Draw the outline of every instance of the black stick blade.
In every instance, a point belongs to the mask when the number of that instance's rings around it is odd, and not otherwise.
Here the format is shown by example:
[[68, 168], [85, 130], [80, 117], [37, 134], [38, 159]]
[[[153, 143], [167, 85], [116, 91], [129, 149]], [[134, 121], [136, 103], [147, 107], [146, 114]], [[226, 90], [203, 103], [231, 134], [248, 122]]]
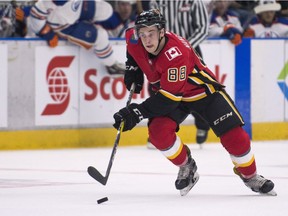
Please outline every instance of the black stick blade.
[[87, 169], [88, 174], [93, 178], [103, 185], [106, 185], [107, 181], [108, 178], [103, 176], [95, 167], [91, 166], [90, 165]]

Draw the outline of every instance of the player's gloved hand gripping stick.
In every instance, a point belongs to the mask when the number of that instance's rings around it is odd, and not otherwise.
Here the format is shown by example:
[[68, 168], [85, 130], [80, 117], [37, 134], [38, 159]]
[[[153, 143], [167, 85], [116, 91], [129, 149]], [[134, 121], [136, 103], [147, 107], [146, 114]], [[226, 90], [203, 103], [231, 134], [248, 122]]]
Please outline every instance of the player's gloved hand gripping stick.
[[[111, 169], [114, 159], [117, 149], [120, 139], [121, 134], [124, 127], [124, 121], [122, 121], [117, 131], [117, 133], [116, 137], [112, 151], [109, 162], [106, 172], [106, 175], [104, 176], [94, 167], [93, 166], [89, 166], [87, 170], [88, 174], [93, 178], [99, 182], [104, 185], [106, 185]], [[135, 88], [135, 84], [133, 83], [131, 87], [129, 95], [126, 103], [126, 107], [128, 107], [130, 105]]]

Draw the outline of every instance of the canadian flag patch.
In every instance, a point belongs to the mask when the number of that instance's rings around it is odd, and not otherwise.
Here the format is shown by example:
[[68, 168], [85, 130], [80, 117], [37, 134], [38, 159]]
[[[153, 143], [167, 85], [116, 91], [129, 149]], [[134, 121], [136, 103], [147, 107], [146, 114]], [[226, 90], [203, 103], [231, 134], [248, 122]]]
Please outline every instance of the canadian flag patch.
[[182, 55], [182, 54], [179, 49], [178, 47], [173, 47], [171, 48], [165, 52], [165, 54], [169, 61], [170, 61], [175, 58]]

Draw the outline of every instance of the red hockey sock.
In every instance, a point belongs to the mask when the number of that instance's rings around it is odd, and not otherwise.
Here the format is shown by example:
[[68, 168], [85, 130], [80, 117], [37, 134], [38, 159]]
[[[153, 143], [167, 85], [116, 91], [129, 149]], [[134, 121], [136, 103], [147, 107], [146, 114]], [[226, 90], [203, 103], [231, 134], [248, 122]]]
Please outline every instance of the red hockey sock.
[[237, 170], [242, 176], [242, 177], [247, 178], [252, 177], [256, 172], [256, 165], [254, 155], [251, 149], [250, 140], [249, 136], [248, 135], [244, 130], [241, 126], [234, 128], [224, 134], [220, 137], [221, 142], [224, 148], [228, 151], [233, 162]]
[[184, 147], [184, 145], [180, 138], [176, 136], [176, 132], [177, 124], [171, 119], [167, 117], [156, 117], [158, 118], [153, 118], [149, 125], [149, 138], [152, 144], [158, 149], [162, 152], [162, 154], [174, 164], [178, 166], [180, 166], [186, 163], [188, 159], [187, 155], [187, 151]]

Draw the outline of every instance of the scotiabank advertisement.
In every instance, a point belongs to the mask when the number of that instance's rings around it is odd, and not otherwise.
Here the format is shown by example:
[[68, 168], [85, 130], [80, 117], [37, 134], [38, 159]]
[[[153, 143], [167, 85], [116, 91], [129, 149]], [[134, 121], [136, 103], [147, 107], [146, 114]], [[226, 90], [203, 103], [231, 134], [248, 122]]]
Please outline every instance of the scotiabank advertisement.
[[7, 108], [7, 101], [8, 97], [7, 82], [8, 84], [7, 76], [8, 66], [7, 68], [8, 60], [8, 46], [4, 44], [0, 44], [0, 66], [1, 64], [0, 71], [0, 115], [0, 127], [7, 127], [7, 115], [8, 117]]
[[[53, 49], [46, 46], [37, 46], [35, 54], [35, 87], [36, 95], [35, 102], [36, 120], [35, 122], [36, 126], [45, 125], [69, 125], [73, 126], [84, 125], [111, 126], [113, 122], [113, 114], [125, 106], [129, 92], [125, 87], [123, 80], [123, 76], [112, 76], [107, 73], [106, 68], [95, 55], [92, 50], [87, 50], [74, 46], [59, 46]], [[203, 53], [208, 53], [203, 58], [211, 70], [215, 72], [219, 80], [226, 86], [232, 97], [234, 97], [234, 51], [228, 44], [228, 48], [221, 49], [226, 46], [225, 41], [213, 46], [203, 46]], [[125, 43], [113, 44], [113, 51], [116, 58], [119, 62], [125, 63], [126, 59], [126, 50]], [[141, 94], [134, 95], [132, 102], [140, 103], [148, 97], [147, 82], [146, 80]], [[222, 60], [225, 55], [225, 62]]]
[[[101, 62], [93, 53], [93, 51], [88, 51], [80, 48], [80, 81], [80, 92], [79, 96], [80, 110], [79, 120], [80, 124], [102, 124], [111, 126], [113, 121], [113, 114], [123, 107], [125, 107], [129, 92], [126, 88], [123, 81], [123, 76], [112, 76], [107, 73], [106, 68]], [[113, 53], [119, 62], [125, 63], [126, 60], [125, 45], [115, 45], [113, 48]], [[147, 85], [145, 85], [140, 95], [135, 93], [131, 103], [139, 103], [148, 97]]]
[[79, 112], [79, 103], [78, 99], [79, 91], [79, 48], [72, 46], [60, 46], [54, 49], [52, 49], [46, 46], [40, 46], [35, 48], [35, 111], [36, 115], [35, 120], [35, 125], [74, 125], [78, 124]]
[[[35, 124], [39, 126], [42, 125], [79, 125], [96, 124], [100, 126], [112, 125], [113, 119], [113, 114], [126, 105], [127, 98], [129, 93], [125, 87], [123, 80], [123, 76], [112, 76], [107, 73], [106, 68], [95, 55], [92, 49], [88, 51], [74, 46], [60, 46], [53, 49], [45, 46], [36, 47], [35, 58], [36, 62], [35, 68], [36, 92], [35, 103], [36, 119]], [[120, 45], [114, 47], [114, 53], [118, 61], [125, 62], [125, 45]], [[144, 89], [140, 95], [134, 95], [132, 102], [139, 103], [149, 95], [145, 84]]]

